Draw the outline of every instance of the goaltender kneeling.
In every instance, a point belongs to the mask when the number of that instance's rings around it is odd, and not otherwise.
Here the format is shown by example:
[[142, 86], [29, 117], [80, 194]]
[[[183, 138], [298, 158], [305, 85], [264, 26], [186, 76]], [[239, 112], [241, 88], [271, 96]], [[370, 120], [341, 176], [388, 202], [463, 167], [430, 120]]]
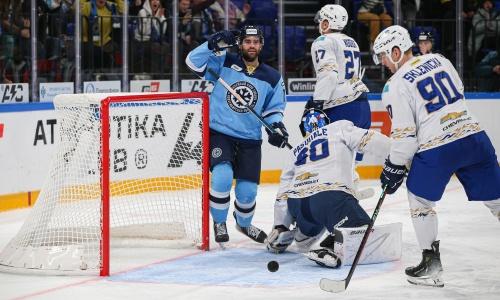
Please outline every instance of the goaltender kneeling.
[[[291, 150], [287, 166], [283, 170], [274, 209], [274, 225], [265, 242], [268, 250], [277, 253], [283, 252], [295, 241], [295, 251], [305, 253], [308, 258], [325, 267], [336, 268], [343, 264], [351, 264], [358, 248], [370, 218], [357, 201], [352, 173], [353, 162], [356, 153], [369, 153], [382, 157], [387, 157], [390, 147], [390, 138], [375, 131], [358, 128], [349, 121], [343, 120], [330, 123], [328, 117], [320, 110], [312, 109], [305, 112], [302, 119], [301, 130], [305, 138]], [[376, 263], [400, 259], [401, 251], [401, 224], [389, 224], [375, 227], [363, 252], [360, 263]], [[326, 232], [326, 237], [318, 246], [313, 247]], [[293, 230], [288, 229], [293, 223], [297, 224]]]

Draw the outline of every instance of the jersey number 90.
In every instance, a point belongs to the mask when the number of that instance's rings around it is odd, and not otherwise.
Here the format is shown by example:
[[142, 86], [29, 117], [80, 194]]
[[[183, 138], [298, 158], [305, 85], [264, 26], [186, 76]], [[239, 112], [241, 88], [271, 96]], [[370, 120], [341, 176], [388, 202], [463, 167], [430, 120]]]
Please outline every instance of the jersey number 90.
[[[423, 79], [417, 83], [417, 88], [421, 96], [424, 100], [429, 102], [425, 106], [428, 113], [431, 113], [440, 109], [444, 106], [455, 102], [460, 99], [463, 99], [463, 95], [459, 93], [448, 73], [442, 71], [437, 73], [432, 76], [427, 77]], [[436, 97], [438, 100], [436, 103]]]

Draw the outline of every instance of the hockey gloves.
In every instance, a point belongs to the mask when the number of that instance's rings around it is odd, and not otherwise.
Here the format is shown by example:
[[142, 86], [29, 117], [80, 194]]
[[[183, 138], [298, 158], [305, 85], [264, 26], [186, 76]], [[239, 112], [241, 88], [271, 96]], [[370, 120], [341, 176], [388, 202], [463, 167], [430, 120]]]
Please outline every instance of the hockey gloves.
[[208, 38], [208, 48], [211, 50], [216, 51], [220, 51], [226, 48], [232, 47], [232, 46], [236, 45], [236, 38], [233, 32], [225, 30], [223, 30], [215, 33]]
[[276, 254], [284, 252], [290, 244], [294, 241], [295, 229], [291, 231], [283, 225], [277, 225], [266, 238], [265, 242], [267, 250], [271, 252]]
[[288, 138], [289, 136], [284, 124], [281, 122], [276, 122], [270, 125], [275, 130], [272, 132], [266, 128], [266, 132], [268, 133], [268, 141], [270, 144], [279, 148], [284, 148], [288, 142]]
[[380, 177], [382, 187], [386, 186], [386, 194], [393, 194], [401, 185], [403, 181], [406, 174], [407, 170], [406, 166], [402, 165], [396, 165], [392, 163], [389, 158], [387, 158], [383, 167], [383, 170]]

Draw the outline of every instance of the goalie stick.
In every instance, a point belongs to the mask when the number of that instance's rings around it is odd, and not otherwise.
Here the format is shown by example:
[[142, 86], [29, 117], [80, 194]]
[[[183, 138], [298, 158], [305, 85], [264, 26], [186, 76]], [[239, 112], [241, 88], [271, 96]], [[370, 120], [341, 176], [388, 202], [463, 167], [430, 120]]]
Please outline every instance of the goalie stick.
[[[207, 71], [219, 81], [237, 100], [250, 111], [253, 115], [257, 117], [262, 124], [271, 132], [273, 133], [273, 134], [278, 132], [269, 124], [251, 107], [248, 104], [240, 95], [219, 76], [216, 72], [209, 68]], [[290, 149], [294, 148], [287, 142], [285, 145]]]
[[363, 250], [365, 246], [370, 233], [373, 227], [381, 206], [383, 202], [386, 195], [386, 187], [384, 187], [381, 194], [372, 216], [371, 221], [366, 230], [359, 247], [354, 260], [352, 264], [349, 272], [347, 276], [344, 280], [334, 280], [326, 278], [321, 278], [319, 285], [322, 290], [335, 293], [344, 292], [347, 288], [361, 256]]

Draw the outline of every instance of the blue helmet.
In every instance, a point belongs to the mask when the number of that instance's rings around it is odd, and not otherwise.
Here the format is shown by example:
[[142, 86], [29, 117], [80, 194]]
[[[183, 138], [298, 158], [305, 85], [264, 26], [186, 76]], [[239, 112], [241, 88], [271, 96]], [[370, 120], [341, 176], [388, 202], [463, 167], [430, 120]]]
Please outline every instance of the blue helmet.
[[303, 134], [304, 136], [311, 133], [311, 132], [327, 125], [330, 123], [330, 119], [328, 117], [323, 111], [318, 109], [311, 108], [307, 110], [303, 113], [302, 120], [302, 125], [304, 130]]

